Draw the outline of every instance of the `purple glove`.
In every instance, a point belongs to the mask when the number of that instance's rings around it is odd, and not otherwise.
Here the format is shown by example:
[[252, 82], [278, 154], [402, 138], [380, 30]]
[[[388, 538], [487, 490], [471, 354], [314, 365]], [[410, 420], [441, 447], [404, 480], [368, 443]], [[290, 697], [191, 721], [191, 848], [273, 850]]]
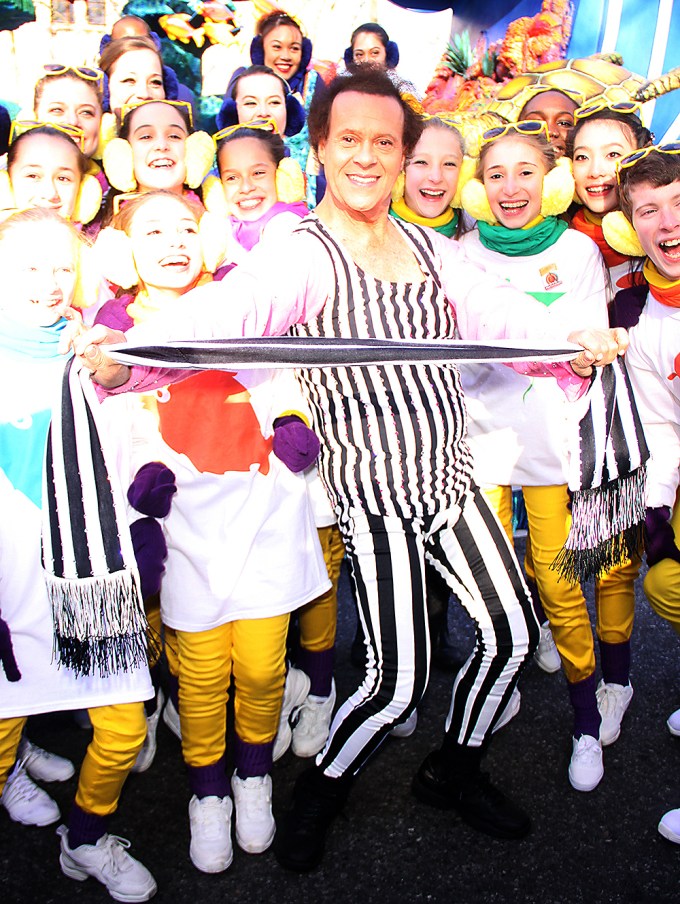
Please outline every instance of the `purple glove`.
[[6, 621], [0, 615], [0, 663], [3, 668], [9, 682], [18, 682], [22, 677], [17, 664], [13, 649], [10, 628]]
[[315, 462], [319, 454], [320, 444], [316, 435], [297, 415], [286, 415], [274, 421], [273, 452], [291, 471], [296, 473], [305, 469]]
[[133, 546], [141, 582], [142, 597], [146, 599], [160, 591], [161, 579], [165, 571], [164, 562], [167, 556], [167, 544], [160, 524], [152, 518], [148, 517], [134, 522], [130, 528]]
[[140, 468], [128, 490], [128, 501], [140, 513], [156, 518], [165, 517], [169, 513], [173, 495], [177, 492], [175, 474], [161, 462], [150, 462]]
[[671, 509], [667, 506], [652, 508], [647, 508], [645, 522], [646, 552], [647, 562], [650, 567], [665, 559], [672, 559], [680, 564], [680, 551], [676, 545], [674, 532], [670, 523]]

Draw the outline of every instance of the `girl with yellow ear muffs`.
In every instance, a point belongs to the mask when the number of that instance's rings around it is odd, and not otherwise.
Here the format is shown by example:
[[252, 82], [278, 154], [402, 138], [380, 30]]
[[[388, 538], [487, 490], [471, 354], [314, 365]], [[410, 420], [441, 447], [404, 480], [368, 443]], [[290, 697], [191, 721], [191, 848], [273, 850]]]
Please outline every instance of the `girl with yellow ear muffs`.
[[0, 173], [0, 213], [36, 207], [44, 207], [53, 209], [76, 224], [88, 223], [96, 216], [101, 204], [102, 194], [100, 184], [94, 176], [87, 174], [88, 162], [82, 151], [82, 131], [72, 126], [48, 123], [15, 121], [10, 132], [10, 145], [7, 156], [7, 169]]
[[466, 182], [474, 173], [474, 162], [464, 155], [464, 140], [457, 128], [441, 117], [427, 117], [421, 136], [413, 152], [406, 160], [404, 171], [398, 178], [393, 189], [390, 213], [398, 219], [430, 227], [450, 238], [459, 238], [463, 230], [463, 222], [460, 214], [462, 189]]
[[[222, 872], [232, 861], [231, 820], [235, 809], [235, 835], [240, 847], [254, 854], [267, 849], [276, 831], [271, 810], [271, 767], [285, 678], [286, 639], [290, 612], [328, 590], [330, 583], [312, 517], [303, 469], [313, 465], [319, 445], [298, 411], [299, 388], [292, 372], [251, 371], [238, 374], [209, 370], [157, 391], [158, 442], [155, 455], [176, 477], [177, 490], [163, 524], [168, 552], [159, 600], [170, 669], [177, 677], [182, 748], [193, 796], [189, 808], [192, 862], [203, 872]], [[117, 328], [142, 325], [153, 311], [172, 303], [180, 317], [182, 295], [211, 275], [205, 238], [214, 236], [216, 229], [206, 230], [193, 202], [174, 193], [146, 193], [123, 204], [112, 229], [103, 230], [98, 241], [102, 255], [114, 268], [105, 273], [114, 283], [138, 288], [100, 309], [98, 321]], [[225, 770], [226, 719], [225, 704], [232, 676], [235, 689], [234, 775], [229, 778]], [[150, 727], [157, 723], [161, 699], [148, 719]]]
[[273, 118], [263, 117], [222, 129], [214, 137], [217, 147], [217, 163], [219, 178], [211, 176], [206, 179], [203, 186], [203, 199], [207, 210], [224, 219], [227, 239], [227, 256], [216, 276], [220, 278], [261, 240], [265, 233], [274, 238], [292, 230], [308, 212], [305, 200], [305, 180], [298, 163], [286, 154], [284, 142]]
[[201, 131], [194, 132], [191, 106], [187, 102], [157, 99], [124, 106], [121, 111], [121, 123], [118, 137], [110, 141], [105, 147], [102, 161], [105, 174], [114, 191], [109, 194], [103, 220], [104, 226], [111, 222], [115, 197], [118, 193], [141, 192], [162, 190], [187, 195], [199, 200], [194, 190], [198, 188], [213, 164], [215, 147], [211, 136]]
[[[297, 161], [284, 155], [285, 146], [273, 120], [263, 118], [221, 130], [216, 136], [219, 179], [209, 178], [204, 185], [204, 202], [211, 213], [220, 213], [228, 219], [229, 261], [218, 273], [217, 279], [242, 260], [262, 239], [270, 245], [296, 227], [308, 211], [305, 202], [305, 181]], [[337, 620], [337, 589], [344, 552], [344, 545], [333, 513], [315, 468], [310, 468], [306, 475], [320, 541], [332, 587], [304, 606], [298, 612], [299, 638], [293, 657], [295, 664], [289, 668], [276, 738], [273, 748], [273, 761], [280, 759], [291, 744], [294, 754], [303, 757], [313, 756], [321, 750], [327, 738], [336, 697], [333, 675], [334, 650]], [[305, 408], [301, 395], [296, 408]]]
[[[507, 532], [512, 540], [511, 486], [523, 488], [530, 535], [525, 563], [526, 574], [546, 615], [562, 662], [574, 711], [573, 750], [568, 774], [573, 787], [581, 792], [594, 789], [603, 776], [600, 716], [596, 694], [594, 640], [582, 588], [559, 579], [551, 565], [568, 536], [570, 512], [568, 491], [569, 437], [579, 415], [553, 381], [533, 380], [502, 365], [474, 365], [461, 368], [469, 419], [469, 441], [475, 463], [475, 477], [487, 492]], [[562, 330], [581, 321], [598, 328], [607, 326], [605, 271], [596, 244], [557, 217], [571, 204], [575, 187], [568, 160], [556, 160], [545, 122], [523, 121], [489, 130], [483, 137], [476, 177], [463, 188], [462, 205], [478, 221], [477, 228], [461, 238], [469, 258], [483, 269], [497, 274], [535, 298], [537, 309], [544, 305]]]

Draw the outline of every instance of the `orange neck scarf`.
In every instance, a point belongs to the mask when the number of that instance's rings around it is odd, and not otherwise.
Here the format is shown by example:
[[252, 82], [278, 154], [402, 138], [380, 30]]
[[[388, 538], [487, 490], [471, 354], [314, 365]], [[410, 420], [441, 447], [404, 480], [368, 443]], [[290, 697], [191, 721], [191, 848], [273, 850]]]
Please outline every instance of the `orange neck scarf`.
[[580, 208], [571, 220], [571, 227], [591, 238], [598, 246], [607, 267], [609, 269], [627, 262], [630, 258], [614, 250], [605, 240], [601, 224], [602, 218], [592, 213], [585, 208]]
[[662, 304], [671, 307], [680, 308], [680, 280], [672, 281], [663, 276], [649, 258], [646, 258], [643, 270], [644, 276], [650, 287], [650, 292], [654, 298]]

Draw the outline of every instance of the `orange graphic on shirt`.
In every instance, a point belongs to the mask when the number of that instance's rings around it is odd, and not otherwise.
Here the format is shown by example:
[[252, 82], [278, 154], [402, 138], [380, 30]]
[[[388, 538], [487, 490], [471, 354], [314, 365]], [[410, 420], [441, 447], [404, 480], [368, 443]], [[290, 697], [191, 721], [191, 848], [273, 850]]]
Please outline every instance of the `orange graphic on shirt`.
[[168, 387], [169, 400], [158, 403], [160, 431], [165, 442], [177, 452], [185, 454], [200, 472], [220, 474], [231, 471], [249, 471], [253, 465], [258, 465], [262, 474], [268, 474], [272, 440], [263, 437], [258, 419], [250, 403], [250, 394], [232, 373], [207, 371]]
[[671, 380], [677, 377], [680, 378], [680, 354], [675, 356], [674, 363], [674, 371], [668, 375], [667, 379]]

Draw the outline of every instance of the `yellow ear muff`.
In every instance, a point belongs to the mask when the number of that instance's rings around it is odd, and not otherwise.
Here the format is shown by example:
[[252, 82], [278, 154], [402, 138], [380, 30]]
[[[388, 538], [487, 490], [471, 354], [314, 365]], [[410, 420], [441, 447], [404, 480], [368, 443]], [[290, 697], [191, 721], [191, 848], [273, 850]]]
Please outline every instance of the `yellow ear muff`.
[[458, 182], [456, 191], [450, 205], [454, 209], [460, 209], [462, 206], [462, 193], [465, 186], [474, 176], [476, 171], [477, 161], [471, 157], [464, 155], [462, 161], [459, 172]]
[[464, 185], [461, 195], [461, 206], [474, 218], [492, 225], [497, 225], [497, 221], [494, 216], [490, 207], [483, 182], [476, 178], [472, 178]]
[[185, 159], [186, 171], [185, 184], [192, 189], [199, 187], [214, 164], [216, 146], [212, 136], [203, 131], [197, 131], [188, 136], [185, 145]]
[[299, 165], [292, 157], [284, 157], [277, 166], [276, 177], [276, 187], [277, 197], [279, 201], [290, 204], [306, 200], [306, 187], [305, 178]]
[[117, 122], [115, 114], [108, 112], [103, 113], [100, 125], [98, 144], [93, 154], [93, 159], [102, 160], [105, 148], [117, 135]]
[[391, 196], [392, 202], [397, 202], [404, 197], [405, 189], [405, 173], [402, 169], [398, 175], [391, 192]]
[[223, 218], [228, 216], [228, 212], [223, 187], [219, 178], [211, 175], [205, 178], [201, 186], [202, 198], [206, 210]]
[[622, 254], [634, 257], [644, 257], [646, 254], [640, 243], [633, 226], [621, 211], [613, 211], [603, 216], [602, 225], [604, 237], [608, 244], [618, 252]]
[[115, 285], [127, 289], [137, 284], [139, 279], [134, 260], [131, 241], [125, 232], [110, 226], [101, 230], [92, 249], [92, 255], [101, 275]]
[[113, 138], [107, 145], [103, 152], [102, 163], [106, 176], [111, 186], [123, 192], [131, 192], [137, 190], [137, 182], [134, 174], [133, 155], [131, 146], [127, 140], [119, 138]]
[[551, 216], [556, 216], [566, 211], [574, 199], [575, 185], [569, 158], [563, 157], [556, 161], [555, 167], [547, 173], [543, 180], [541, 213], [544, 217]]
[[225, 217], [208, 210], [201, 218], [199, 222], [199, 233], [205, 270], [211, 273], [215, 271], [225, 258], [227, 247], [227, 235], [229, 231], [229, 225]]
[[0, 170], [0, 210], [7, 211], [11, 211], [16, 208], [16, 204], [10, 179], [9, 174], [6, 170]]
[[84, 224], [91, 222], [100, 210], [102, 201], [102, 191], [101, 186], [97, 178], [93, 175], [88, 174], [83, 177], [72, 216], [72, 220]]

